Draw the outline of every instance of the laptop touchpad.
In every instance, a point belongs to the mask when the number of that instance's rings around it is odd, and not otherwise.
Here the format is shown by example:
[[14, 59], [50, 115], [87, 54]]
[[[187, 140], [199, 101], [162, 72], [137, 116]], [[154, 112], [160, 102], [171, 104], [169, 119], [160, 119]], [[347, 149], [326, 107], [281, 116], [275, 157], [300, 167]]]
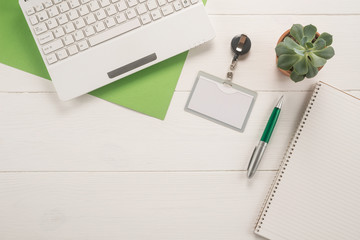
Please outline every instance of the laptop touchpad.
[[157, 59], [157, 55], [154, 53], [147, 56], [137, 60], [133, 62], [118, 68], [114, 70], [107, 73], [109, 78], [113, 78], [118, 76], [135, 69], [153, 61], [154, 61]]

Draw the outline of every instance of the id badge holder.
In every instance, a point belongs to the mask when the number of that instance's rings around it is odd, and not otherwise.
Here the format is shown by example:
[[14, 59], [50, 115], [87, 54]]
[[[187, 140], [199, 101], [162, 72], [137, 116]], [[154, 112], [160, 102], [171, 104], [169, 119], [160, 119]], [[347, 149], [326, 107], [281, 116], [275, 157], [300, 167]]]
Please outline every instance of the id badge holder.
[[192, 90], [186, 105], [185, 110], [196, 115], [204, 118], [229, 128], [242, 132], [244, 131], [258, 94], [256, 92], [233, 83], [232, 80], [235, 67], [239, 56], [245, 54], [250, 50], [251, 44], [250, 39], [245, 35], [240, 36], [236, 36], [232, 41], [232, 49], [235, 54], [229, 71], [225, 80], [204, 72], [199, 72]]

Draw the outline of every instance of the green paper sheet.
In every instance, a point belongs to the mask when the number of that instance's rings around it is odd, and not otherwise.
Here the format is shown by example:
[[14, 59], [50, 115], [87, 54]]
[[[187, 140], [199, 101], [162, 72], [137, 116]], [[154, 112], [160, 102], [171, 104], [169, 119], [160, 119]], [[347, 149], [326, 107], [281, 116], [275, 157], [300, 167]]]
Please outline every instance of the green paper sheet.
[[[185, 60], [188, 52], [185, 52], [176, 56], [134, 74], [119, 80], [92, 92], [90, 94], [105, 100], [134, 110], [162, 120], [165, 118], [172, 97]], [[7, 65], [50, 80], [50, 77], [34, 40], [25, 19], [19, 6], [18, 0], [0, 0], [0, 62]]]

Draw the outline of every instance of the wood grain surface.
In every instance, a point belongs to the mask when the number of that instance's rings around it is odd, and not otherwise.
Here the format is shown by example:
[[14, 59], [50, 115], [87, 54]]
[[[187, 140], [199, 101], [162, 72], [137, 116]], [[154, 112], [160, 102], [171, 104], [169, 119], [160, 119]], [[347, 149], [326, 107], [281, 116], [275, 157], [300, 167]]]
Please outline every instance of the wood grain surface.
[[[118, 240], [218, 240], [259, 239], [251, 232], [268, 189], [309, 98], [314, 82], [324, 81], [360, 97], [358, 57], [360, 50], [357, 46], [360, 38], [360, 2], [356, 0], [346, 0], [338, 2], [304, 0], [300, 3], [289, 0], [270, 1], [208, 0], [207, 10], [217, 33], [216, 39], [190, 51], [165, 121], [161, 121], [87, 95], [68, 102], [62, 102], [58, 99], [51, 82], [1, 64], [0, 71], [0, 240], [93, 240], [97, 239]], [[232, 57], [229, 45], [232, 36], [242, 33], [247, 33], [253, 42], [249, 55], [241, 59], [237, 67], [234, 82], [258, 91], [259, 96], [245, 132], [239, 133], [190, 114], [183, 110], [198, 71], [202, 70], [221, 77], [225, 75]], [[334, 35], [335, 58], [331, 59], [317, 77], [297, 84], [293, 83], [276, 69], [274, 47], [279, 36], [294, 23], [315, 24], [320, 32], [328, 32]], [[252, 151], [259, 139], [274, 105], [283, 93], [286, 99], [282, 113], [258, 173], [251, 181], [247, 180], [245, 171]]]

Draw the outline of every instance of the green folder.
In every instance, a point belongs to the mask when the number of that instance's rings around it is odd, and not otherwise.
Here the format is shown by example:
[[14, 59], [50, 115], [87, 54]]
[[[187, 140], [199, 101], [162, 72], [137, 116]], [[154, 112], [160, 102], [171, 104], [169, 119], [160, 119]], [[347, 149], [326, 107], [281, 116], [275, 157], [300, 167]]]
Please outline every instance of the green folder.
[[[173, 95], [180, 74], [188, 52], [185, 52], [148, 68], [98, 89], [90, 93], [92, 95], [113, 103], [118, 104], [123, 106], [159, 119], [164, 119]], [[50, 80], [50, 78], [35, 42], [20, 8], [17, 0], [0, 0], [0, 62], [7, 65]]]

